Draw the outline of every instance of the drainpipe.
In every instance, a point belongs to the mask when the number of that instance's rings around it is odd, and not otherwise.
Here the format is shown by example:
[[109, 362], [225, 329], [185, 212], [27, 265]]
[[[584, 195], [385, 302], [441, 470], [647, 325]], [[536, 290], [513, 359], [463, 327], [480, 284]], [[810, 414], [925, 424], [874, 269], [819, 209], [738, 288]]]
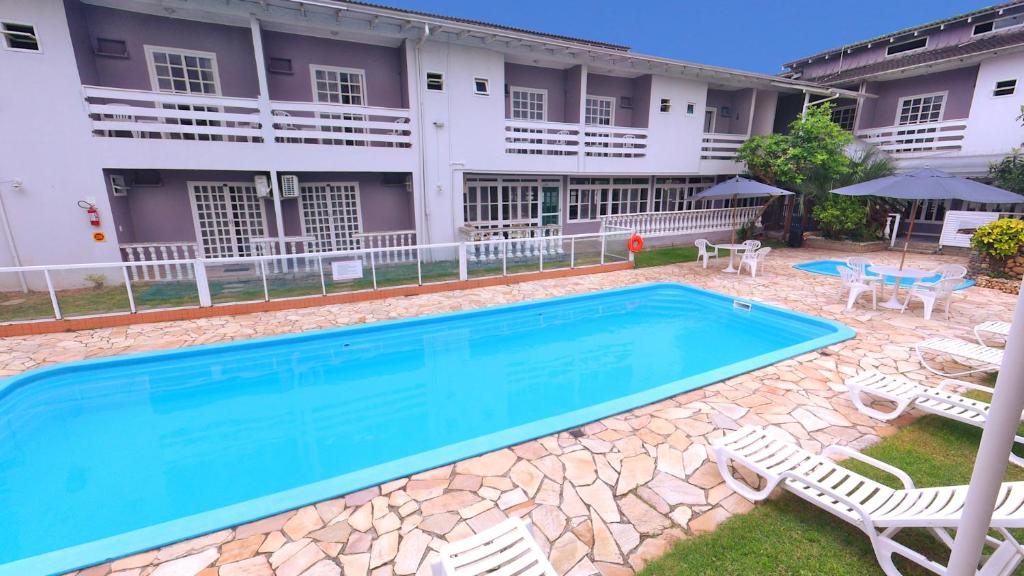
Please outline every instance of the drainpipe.
[[421, 89], [422, 73], [421, 47], [430, 34], [430, 28], [428, 23], [424, 22], [423, 27], [423, 33], [414, 46], [415, 64], [415, 79], [414, 88], [416, 92], [416, 100], [418, 109], [417, 116], [417, 129], [420, 136], [418, 150], [419, 159], [421, 204], [424, 238], [423, 242], [417, 239], [417, 243], [425, 243], [429, 244], [431, 240], [430, 226], [431, 218], [430, 209], [427, 195], [428, 183], [426, 161], [426, 153], [424, 144], [425, 140], [424, 136], [425, 132], [423, 94]]
[[[10, 223], [4, 202], [2, 193], [0, 193], [0, 219], [4, 228], [5, 236], [12, 258], [15, 267], [20, 267], [22, 264], [13, 233], [11, 229]], [[24, 272], [18, 272], [20, 285], [23, 293], [28, 293], [28, 288]], [[18, 182], [16, 180], [11, 182]]]

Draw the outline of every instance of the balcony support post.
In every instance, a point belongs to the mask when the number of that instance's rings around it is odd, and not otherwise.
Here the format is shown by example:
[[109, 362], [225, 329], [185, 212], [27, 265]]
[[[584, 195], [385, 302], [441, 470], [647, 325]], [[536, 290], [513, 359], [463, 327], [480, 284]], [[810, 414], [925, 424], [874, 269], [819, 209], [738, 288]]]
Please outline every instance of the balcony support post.
[[270, 101], [266, 67], [265, 68], [264, 50], [262, 40], [261, 22], [253, 15], [250, 19], [250, 23], [257, 75], [259, 92], [257, 96], [261, 130], [265, 144], [274, 144], [273, 116]]
[[579, 113], [578, 123], [579, 127], [578, 142], [579, 149], [577, 157], [578, 170], [581, 172], [585, 169], [586, 145], [585, 123], [586, 117], [586, 103], [588, 79], [588, 66], [585, 64], [581, 64], [580, 79], [580, 90]]

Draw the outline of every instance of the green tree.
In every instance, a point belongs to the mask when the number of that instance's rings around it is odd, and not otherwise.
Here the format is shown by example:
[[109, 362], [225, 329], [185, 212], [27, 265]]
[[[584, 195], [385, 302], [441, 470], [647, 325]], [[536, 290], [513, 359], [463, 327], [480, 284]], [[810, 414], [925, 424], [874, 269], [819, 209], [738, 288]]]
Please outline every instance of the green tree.
[[1000, 161], [989, 164], [989, 175], [993, 180], [994, 185], [1005, 190], [1021, 194], [1024, 194], [1024, 158], [1018, 149], [1014, 149], [1009, 156], [1005, 157]]

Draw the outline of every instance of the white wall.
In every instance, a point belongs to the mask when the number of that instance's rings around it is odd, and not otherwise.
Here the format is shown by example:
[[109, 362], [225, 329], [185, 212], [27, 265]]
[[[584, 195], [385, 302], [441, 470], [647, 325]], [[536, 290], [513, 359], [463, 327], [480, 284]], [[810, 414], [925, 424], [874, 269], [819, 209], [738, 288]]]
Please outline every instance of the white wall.
[[[993, 57], [982, 62], [979, 69], [968, 124], [963, 143], [963, 155], [986, 155], [993, 154], [1006, 155], [1013, 147], [1021, 147], [1024, 142], [1024, 128], [1016, 117], [1021, 114], [1021, 106], [1024, 102], [1024, 53], [1015, 53]], [[991, 94], [997, 80], [1017, 79], [1016, 92], [1010, 96], [995, 97]]]

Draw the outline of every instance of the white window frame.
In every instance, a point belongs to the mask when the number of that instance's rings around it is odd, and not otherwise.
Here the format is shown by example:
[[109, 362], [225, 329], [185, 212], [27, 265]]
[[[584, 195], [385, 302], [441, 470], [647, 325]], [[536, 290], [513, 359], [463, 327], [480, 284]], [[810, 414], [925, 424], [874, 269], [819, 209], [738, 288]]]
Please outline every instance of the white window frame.
[[[533, 121], [547, 121], [549, 104], [548, 89], [540, 89], [515, 86], [511, 86], [509, 92], [509, 112], [512, 120]], [[543, 96], [542, 101], [543, 105], [542, 110], [542, 119], [516, 118], [514, 115], [516, 111], [514, 105], [516, 92], [535, 94], [539, 94]]]
[[[3, 48], [9, 51], [22, 53], [39, 54], [43, 54], [43, 44], [40, 38], [38, 26], [31, 23], [20, 21], [0, 18], [0, 35], [4, 35], [3, 42]], [[19, 26], [25, 26], [33, 28], [33, 36], [37, 45], [37, 49], [18, 48], [9, 46], [7, 36], [11, 32], [2, 31], [2, 26], [6, 24], [11, 24]]]
[[[588, 94], [585, 96], [584, 113], [585, 111], [584, 121], [585, 125], [601, 127], [602, 126], [606, 126], [610, 127], [615, 126], [615, 119], [616, 97], [601, 96]], [[608, 103], [609, 107], [609, 124], [592, 123], [586, 120], [591, 106], [586, 102], [590, 100]]]
[[[489, 78], [483, 77], [473, 77], [473, 91], [475, 95], [484, 96], [490, 96], [490, 88]], [[477, 83], [483, 82], [485, 88], [484, 91], [479, 91], [477, 88]]]
[[[983, 22], [972, 25], [972, 36], [982, 36], [995, 33], [1004, 30], [1015, 28], [1020, 26], [1024, 26], [1024, 13], [1019, 13], [994, 19], [988, 22]], [[1003, 20], [1007, 20], [1013, 18], [1023, 18], [1020, 23], [1010, 25], [999, 28], [996, 27], [996, 22]], [[985, 32], [975, 32], [976, 27], [990, 22], [993, 24], [993, 29]]]
[[685, 112], [687, 116], [695, 116], [696, 104], [697, 103], [691, 102], [687, 102]]
[[[557, 187], [560, 200], [562, 192], [561, 178], [496, 176], [492, 177], [476, 176], [465, 178], [463, 190], [463, 215], [464, 223], [487, 229], [496, 229], [512, 227], [539, 226], [543, 224], [543, 217], [557, 214], [560, 220], [561, 202], [559, 202], [559, 213], [543, 213], [544, 187]], [[496, 192], [495, 201], [481, 202], [480, 188], [494, 188]], [[469, 194], [471, 186], [477, 188], [476, 197], [471, 205]], [[487, 207], [487, 218], [481, 218], [481, 206]], [[490, 218], [490, 207], [496, 208], [497, 218]], [[524, 200], [524, 191], [532, 193], [533, 199]], [[471, 212], [475, 214], [476, 218], [466, 218]], [[505, 215], [507, 209], [509, 215], [507, 219]]]
[[[994, 98], [1004, 98], [1015, 95], [1017, 93], [1017, 89], [1019, 82], [1017, 78], [1005, 78], [1005, 79], [994, 81], [993, 86], [992, 92], [990, 95]], [[998, 84], [1002, 82], [1013, 82], [1012, 90], [1006, 94], [997, 94], [995, 93], [998, 88]]]
[[[368, 99], [367, 84], [365, 70], [361, 69], [315, 64], [309, 64], [310, 78], [313, 102], [324, 104], [334, 104], [356, 106], [368, 106]], [[360, 79], [360, 93], [362, 104], [346, 104], [326, 102], [321, 102], [318, 98], [319, 91], [317, 87], [316, 72], [318, 71], [333, 72], [341, 74], [357, 75]]]
[[845, 111], [849, 110], [852, 111], [851, 119], [852, 123], [851, 127], [848, 129], [852, 132], [856, 127], [856, 118], [857, 106], [854, 104], [849, 104], [851, 105], [838, 106], [832, 109], [832, 117], [835, 117], [836, 113], [840, 111]]
[[[943, 122], [948, 102], [948, 91], [939, 92], [912, 95], [899, 98], [897, 103], [894, 121], [894, 126], [912, 126], [934, 122]], [[942, 103], [938, 120], [929, 120], [926, 122], [921, 122], [906, 124], [900, 124], [900, 118], [904, 103], [906, 101], [921, 98], [934, 97], [937, 96], [942, 96]]]
[[[703, 133], [712, 134], [716, 133], [717, 125], [718, 107], [706, 106], [704, 113], [704, 119], [707, 119], [707, 112], [712, 112], [711, 120], [711, 130]], [[702, 121], [702, 131], [704, 129]]]
[[[361, 193], [358, 180], [349, 182], [309, 182], [300, 184], [298, 199], [298, 209], [302, 236], [310, 236], [316, 238], [316, 251], [323, 252], [358, 249], [359, 241], [356, 236], [363, 233], [363, 223]], [[318, 214], [318, 217], [327, 217], [327, 224], [330, 246], [311, 231], [307, 225], [306, 210], [306, 190], [313, 187], [338, 188], [342, 198], [342, 208], [344, 209], [344, 196], [346, 187], [352, 187], [354, 190], [355, 228], [353, 232], [345, 221], [339, 224], [336, 214]], [[341, 233], [348, 233], [348, 238], [337, 238]], [[338, 246], [337, 241], [345, 243], [347, 239], [348, 246]], [[328, 190], [328, 202], [330, 205], [330, 190]]]
[[886, 50], [885, 57], [889, 58], [902, 56], [908, 54], [912, 54], [921, 51], [927, 50], [930, 40], [930, 36], [924, 36], [925, 43], [924, 46], [892, 54], [888, 54], [890, 48], [917, 41], [922, 38], [918, 37], [907, 40], [886, 45]]
[[153, 52], [165, 52], [179, 54], [183, 56], [189, 56], [206, 58], [211, 61], [211, 69], [214, 80], [214, 91], [212, 95], [221, 96], [221, 80], [219, 74], [219, 67], [216, 53], [171, 47], [152, 45], [144, 45], [144, 51], [152, 89], [155, 92], [178, 94], [183, 94], [210, 95], [210, 93], [194, 93], [189, 90], [188, 92], [166, 91], [160, 89], [158, 79], [156, 72], [156, 63], [153, 57]]
[[[611, 184], [570, 184], [567, 189], [565, 210], [566, 212], [566, 221], [574, 223], [597, 222], [599, 218], [598, 214], [600, 210], [600, 195], [602, 190], [611, 186]], [[580, 218], [581, 208], [581, 207], [586, 206], [589, 218]], [[578, 197], [574, 203], [572, 195], [575, 191]], [[573, 211], [573, 207], [576, 207], [576, 217], [572, 217]], [[579, 201], [585, 193], [587, 201]]]
[[[206, 250], [201, 229], [197, 202], [195, 197], [194, 188], [198, 186], [219, 187], [247, 187], [255, 189], [254, 182], [186, 181], [186, 187], [190, 203], [196, 240], [199, 252], [205, 256]], [[268, 230], [264, 203], [264, 199], [257, 196], [257, 203], [260, 221], [259, 225], [262, 230], [262, 235], [266, 236]], [[234, 213], [228, 201], [226, 209], [232, 217], [229, 223], [229, 235], [232, 240], [236, 237], [235, 231], [236, 227]], [[218, 257], [232, 257], [245, 256], [238, 253], [236, 245], [233, 241], [230, 247], [231, 254], [225, 254]], [[255, 246], [251, 244], [252, 235], [250, 238], [250, 247], [252, 255], [256, 255]], [[247, 227], [251, 230], [253, 226], [251, 222]]]
[[670, 98], [660, 98], [659, 107], [659, 113], [671, 113], [672, 103]]

